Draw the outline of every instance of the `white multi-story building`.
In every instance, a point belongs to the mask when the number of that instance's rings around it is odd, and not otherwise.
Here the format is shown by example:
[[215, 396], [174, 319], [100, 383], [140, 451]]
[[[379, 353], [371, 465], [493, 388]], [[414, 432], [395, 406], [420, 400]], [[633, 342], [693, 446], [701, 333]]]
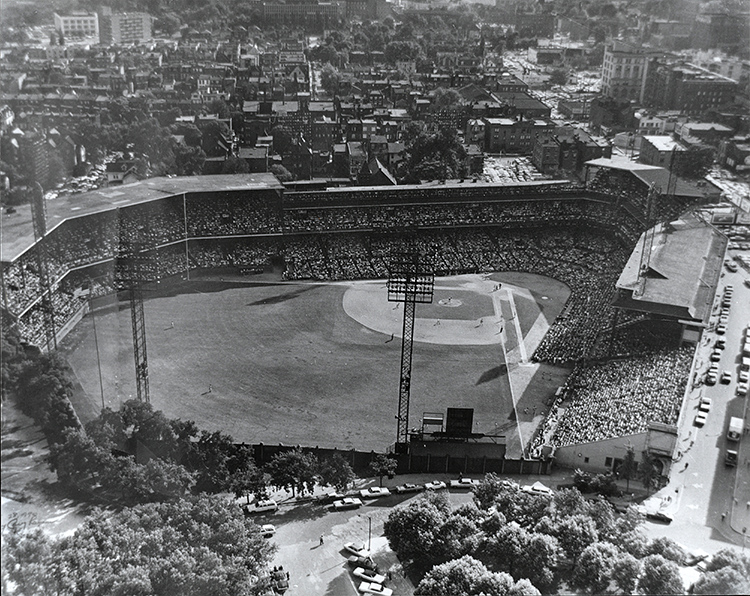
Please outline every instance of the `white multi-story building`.
[[602, 94], [620, 100], [629, 100], [642, 101], [642, 97], [649, 56], [653, 55], [651, 51], [619, 40], [615, 40], [605, 46], [602, 70]]
[[80, 38], [99, 37], [99, 21], [97, 13], [73, 12], [67, 15], [54, 14], [55, 30], [66, 38]]

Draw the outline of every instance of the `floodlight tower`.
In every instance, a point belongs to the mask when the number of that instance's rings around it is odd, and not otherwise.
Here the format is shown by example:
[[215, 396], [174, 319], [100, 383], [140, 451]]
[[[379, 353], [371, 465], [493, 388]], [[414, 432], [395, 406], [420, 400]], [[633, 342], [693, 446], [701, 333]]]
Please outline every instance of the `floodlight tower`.
[[33, 229], [35, 238], [35, 254], [41, 294], [42, 324], [46, 346], [48, 353], [57, 349], [57, 344], [53, 302], [51, 296], [51, 288], [48, 265], [48, 243], [46, 239], [46, 204], [43, 190], [40, 184], [35, 182], [31, 203]]
[[118, 249], [116, 280], [121, 287], [128, 290], [131, 314], [137, 395], [139, 401], [150, 402], [149, 389], [149, 377], [146, 344], [145, 320], [143, 302], [142, 284], [148, 280], [147, 267], [149, 258], [145, 253], [143, 244], [121, 240]]
[[416, 252], [398, 256], [391, 265], [387, 287], [389, 302], [400, 302], [404, 304], [399, 393], [397, 420], [397, 435], [395, 447], [396, 453], [405, 453], [408, 449], [408, 425], [413, 343], [414, 316], [416, 303], [432, 303], [434, 287], [434, 267], [433, 260], [425, 255]]

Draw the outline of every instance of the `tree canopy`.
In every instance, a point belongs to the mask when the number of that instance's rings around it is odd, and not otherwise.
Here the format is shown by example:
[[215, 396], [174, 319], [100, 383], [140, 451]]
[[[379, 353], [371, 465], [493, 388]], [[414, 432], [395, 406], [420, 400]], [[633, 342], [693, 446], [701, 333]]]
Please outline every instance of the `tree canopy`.
[[60, 596], [82, 596], [142, 594], [171, 596], [175, 594], [194, 595], [234, 596], [238, 594], [259, 594], [269, 587], [261, 580], [276, 548], [263, 538], [256, 523], [248, 520], [231, 501], [205, 497], [160, 504], [141, 505], [115, 513], [100, 511], [89, 517], [72, 536], [57, 540], [49, 538], [40, 530], [25, 534], [9, 534], [3, 542], [3, 576], [17, 584], [20, 594], [56, 594]]

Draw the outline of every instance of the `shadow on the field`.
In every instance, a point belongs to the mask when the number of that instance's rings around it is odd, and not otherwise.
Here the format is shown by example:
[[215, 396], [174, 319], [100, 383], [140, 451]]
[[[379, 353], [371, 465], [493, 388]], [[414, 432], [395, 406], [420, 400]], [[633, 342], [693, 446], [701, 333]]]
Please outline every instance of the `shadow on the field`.
[[282, 303], [295, 298], [304, 293], [314, 289], [315, 286], [308, 285], [310, 286], [297, 287], [292, 291], [282, 294], [278, 294], [249, 303], [245, 306], [251, 306], [270, 305]]
[[502, 376], [507, 375], [508, 369], [507, 364], [501, 364], [501, 365], [490, 369], [484, 372], [480, 377], [474, 385], [477, 386], [489, 382]]

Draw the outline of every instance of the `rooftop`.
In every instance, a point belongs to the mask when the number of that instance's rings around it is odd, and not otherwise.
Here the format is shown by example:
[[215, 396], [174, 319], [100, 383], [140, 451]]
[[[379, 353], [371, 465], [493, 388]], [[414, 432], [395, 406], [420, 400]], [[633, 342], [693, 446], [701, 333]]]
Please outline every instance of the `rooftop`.
[[[149, 179], [126, 185], [104, 188], [81, 194], [60, 195], [57, 199], [47, 201], [47, 225], [48, 231], [53, 229], [68, 219], [109, 211], [179, 194], [225, 190], [257, 190], [266, 189], [281, 190], [283, 187], [273, 174], [267, 173], [253, 174], [223, 175], [180, 177], [167, 178], [163, 177]], [[14, 261], [34, 244], [34, 237], [30, 205], [22, 205], [11, 215], [3, 214], [1, 222], [2, 232], [2, 262]]]
[[[710, 315], [716, 285], [719, 279], [727, 240], [725, 236], [703, 221], [692, 218], [658, 225], [642, 234], [616, 284], [617, 289], [627, 292], [615, 301], [617, 306], [675, 316], [695, 321], [706, 323]], [[645, 269], [640, 275], [641, 259], [645, 249], [650, 255]]]

